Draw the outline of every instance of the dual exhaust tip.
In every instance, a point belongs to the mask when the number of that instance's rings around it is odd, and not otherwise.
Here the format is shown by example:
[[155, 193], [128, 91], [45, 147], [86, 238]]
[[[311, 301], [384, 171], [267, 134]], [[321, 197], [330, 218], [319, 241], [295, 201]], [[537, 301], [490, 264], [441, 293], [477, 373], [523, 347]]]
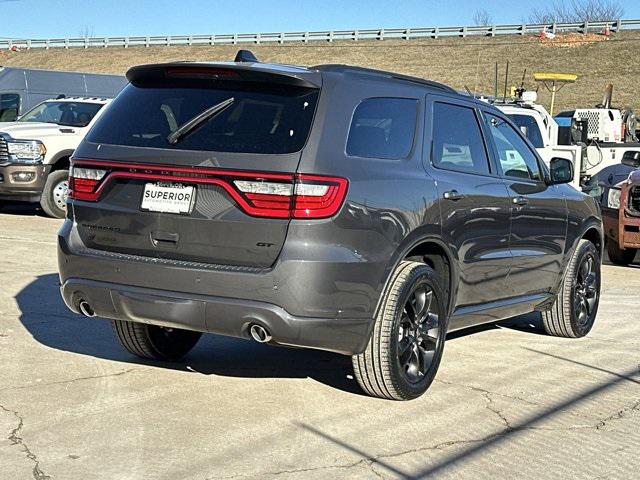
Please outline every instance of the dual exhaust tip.
[[95, 313], [94, 311], [89, 304], [89, 303], [84, 300], [81, 300], [78, 304], [78, 309], [81, 314], [87, 317], [95, 317]]
[[249, 331], [251, 338], [255, 341], [259, 343], [267, 343], [271, 341], [273, 336], [269, 333], [266, 329], [260, 325], [255, 323], [250, 326]]
[[[250, 327], [249, 331], [251, 338], [255, 341], [259, 343], [267, 343], [271, 341], [272, 337], [270, 333], [262, 326], [254, 323]], [[84, 300], [80, 300], [78, 304], [78, 309], [81, 314], [87, 317], [95, 317], [95, 311], [91, 307], [88, 302]]]

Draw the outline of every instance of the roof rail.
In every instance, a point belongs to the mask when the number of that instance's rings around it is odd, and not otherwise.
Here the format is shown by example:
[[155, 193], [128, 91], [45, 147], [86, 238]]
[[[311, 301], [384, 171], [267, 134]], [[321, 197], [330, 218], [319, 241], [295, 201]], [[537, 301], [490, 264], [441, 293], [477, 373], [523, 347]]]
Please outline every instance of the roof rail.
[[347, 65], [341, 64], [326, 64], [324, 65], [318, 65], [310, 68], [320, 70], [318, 71], [345, 73], [358, 73], [395, 79], [419, 84], [442, 90], [449, 93], [459, 94], [456, 90], [449, 86], [441, 83], [417, 77], [410, 76], [387, 71]]

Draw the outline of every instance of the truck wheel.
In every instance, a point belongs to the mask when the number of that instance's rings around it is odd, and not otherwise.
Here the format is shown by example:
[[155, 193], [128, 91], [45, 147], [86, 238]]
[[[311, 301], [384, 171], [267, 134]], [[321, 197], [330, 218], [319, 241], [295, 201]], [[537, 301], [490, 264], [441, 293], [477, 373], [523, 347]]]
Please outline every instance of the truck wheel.
[[410, 400], [418, 397], [426, 391], [435, 377], [443, 352], [447, 328], [447, 317], [443, 293], [437, 282], [436, 273], [427, 265], [411, 261], [402, 261], [393, 274], [392, 282], [384, 298], [369, 342], [364, 352], [352, 357], [355, 377], [361, 388], [370, 396], [396, 400]]
[[571, 338], [579, 338], [588, 334], [594, 324], [598, 309], [601, 283], [600, 268], [600, 256], [595, 246], [587, 240], [581, 239], [570, 261], [563, 281], [560, 287], [557, 299], [552, 308], [542, 314], [544, 329], [550, 335]]
[[66, 214], [66, 204], [68, 192], [68, 170], [57, 170], [50, 173], [47, 178], [43, 191], [40, 204], [45, 213], [49, 216], [55, 218], [64, 218]]
[[611, 262], [617, 265], [627, 265], [632, 264], [634, 260], [638, 249], [621, 249], [615, 241], [609, 240], [607, 243], [607, 251], [609, 259]]
[[125, 349], [136, 356], [147, 359], [169, 361], [177, 361], [185, 355], [196, 345], [202, 334], [198, 332], [119, 320], [111, 320], [112, 325], [116, 338]]

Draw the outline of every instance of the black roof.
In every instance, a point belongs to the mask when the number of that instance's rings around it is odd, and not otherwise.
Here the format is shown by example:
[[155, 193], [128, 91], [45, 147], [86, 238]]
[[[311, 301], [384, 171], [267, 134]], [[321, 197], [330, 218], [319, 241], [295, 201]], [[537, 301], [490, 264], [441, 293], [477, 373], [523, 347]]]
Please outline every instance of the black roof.
[[443, 91], [447, 93], [460, 94], [450, 86], [433, 81], [421, 78], [380, 70], [341, 64], [326, 64], [310, 67], [310, 69], [317, 70], [323, 72], [350, 73], [368, 75], [381, 78], [391, 79], [415, 83]]

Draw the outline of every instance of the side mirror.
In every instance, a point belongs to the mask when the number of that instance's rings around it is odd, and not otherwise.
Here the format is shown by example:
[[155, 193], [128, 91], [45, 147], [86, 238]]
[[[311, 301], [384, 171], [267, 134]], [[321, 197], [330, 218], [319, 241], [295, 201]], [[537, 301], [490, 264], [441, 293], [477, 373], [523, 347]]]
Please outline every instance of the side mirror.
[[574, 174], [573, 168], [573, 164], [570, 160], [563, 158], [552, 158], [550, 165], [550, 184], [554, 185], [557, 184], [563, 184], [572, 182]]
[[640, 151], [628, 151], [624, 153], [621, 163], [624, 165], [634, 168], [640, 168]]

